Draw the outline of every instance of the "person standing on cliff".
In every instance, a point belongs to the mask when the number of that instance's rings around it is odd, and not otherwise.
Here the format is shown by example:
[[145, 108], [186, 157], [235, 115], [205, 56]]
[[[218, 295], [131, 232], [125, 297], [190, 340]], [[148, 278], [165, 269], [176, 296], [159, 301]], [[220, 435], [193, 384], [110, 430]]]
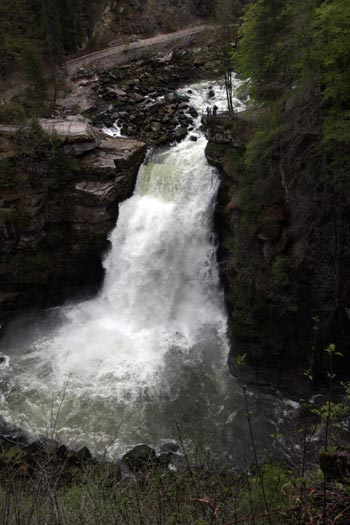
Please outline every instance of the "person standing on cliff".
[[211, 106], [207, 106], [206, 111], [208, 117], [211, 115], [212, 111], [210, 107]]
[[213, 107], [213, 116], [215, 117], [217, 116], [217, 112], [218, 108], [215, 104]]

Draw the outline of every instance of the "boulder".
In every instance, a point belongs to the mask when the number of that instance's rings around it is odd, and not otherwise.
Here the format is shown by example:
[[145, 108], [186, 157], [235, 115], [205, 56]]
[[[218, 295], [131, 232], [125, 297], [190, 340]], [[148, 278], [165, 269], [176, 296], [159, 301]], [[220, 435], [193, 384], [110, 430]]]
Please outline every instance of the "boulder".
[[350, 477], [350, 452], [347, 450], [340, 450], [334, 451], [328, 450], [330, 451], [324, 451], [320, 453], [319, 460], [320, 466], [326, 481], [331, 482], [337, 481], [342, 483], [345, 479]]
[[161, 453], [165, 453], [170, 452], [176, 453], [181, 449], [176, 441], [168, 441], [164, 443], [163, 443], [159, 446], [159, 450]]
[[185, 128], [180, 127], [175, 130], [175, 139], [179, 142], [187, 136], [187, 129]]
[[107, 137], [103, 139], [98, 149], [88, 153], [84, 157], [81, 161], [80, 166], [80, 171], [87, 174], [91, 174], [99, 175], [105, 178], [109, 178], [117, 175], [118, 170], [132, 167], [135, 164], [139, 164], [146, 151], [146, 145], [141, 142], [128, 139]]
[[89, 449], [85, 446], [83, 446], [76, 454], [76, 456], [79, 460], [82, 463], [90, 461], [92, 459], [92, 455]]
[[123, 456], [123, 460], [130, 470], [134, 472], [145, 470], [149, 467], [156, 465], [157, 459], [156, 454], [154, 449], [145, 444], [137, 445]]

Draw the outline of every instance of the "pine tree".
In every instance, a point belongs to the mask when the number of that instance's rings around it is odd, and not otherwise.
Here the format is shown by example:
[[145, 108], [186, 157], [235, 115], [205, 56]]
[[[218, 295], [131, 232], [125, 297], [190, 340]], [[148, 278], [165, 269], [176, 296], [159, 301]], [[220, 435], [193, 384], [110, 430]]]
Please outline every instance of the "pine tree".
[[235, 63], [242, 75], [250, 81], [251, 96], [257, 101], [262, 102], [273, 100], [281, 96], [288, 82], [288, 69], [291, 41], [286, 36], [290, 18], [291, 3], [284, 0], [257, 0], [248, 8], [246, 13], [243, 17], [243, 23], [239, 34], [240, 40], [238, 51], [235, 56]]
[[250, 87], [251, 96], [261, 114], [255, 135], [249, 145], [246, 158], [245, 191], [253, 198], [260, 193], [265, 180], [280, 180], [282, 186], [294, 237], [304, 241], [302, 262], [292, 261], [295, 266], [302, 264], [312, 277], [313, 293], [325, 277], [321, 270], [327, 263], [327, 290], [322, 298], [323, 330], [328, 333], [333, 328], [332, 338], [341, 343], [349, 322], [345, 311], [350, 297], [348, 271], [350, 252], [348, 240], [350, 228], [348, 208], [350, 189], [350, 5], [347, 0], [299, 0], [281, 1], [258, 0], [245, 11], [238, 49], [235, 55], [235, 65]]
[[82, 44], [86, 31], [86, 26], [83, 0], [66, 0], [62, 4], [61, 15], [62, 24], [65, 29], [63, 36], [63, 40], [65, 51], [68, 53], [74, 51]]
[[328, 0], [315, 9], [312, 30], [312, 34], [314, 42], [313, 57], [319, 68], [322, 87], [322, 104], [325, 111], [324, 130], [324, 139], [327, 144], [342, 143], [349, 144], [350, 140], [350, 14], [350, 3], [346, 0]]
[[216, 7], [216, 20], [220, 27], [217, 39], [217, 44], [220, 62], [221, 62], [223, 70], [228, 109], [231, 114], [234, 111], [233, 104], [233, 67], [232, 56], [233, 24], [238, 18], [241, 8], [240, 0], [218, 0]]

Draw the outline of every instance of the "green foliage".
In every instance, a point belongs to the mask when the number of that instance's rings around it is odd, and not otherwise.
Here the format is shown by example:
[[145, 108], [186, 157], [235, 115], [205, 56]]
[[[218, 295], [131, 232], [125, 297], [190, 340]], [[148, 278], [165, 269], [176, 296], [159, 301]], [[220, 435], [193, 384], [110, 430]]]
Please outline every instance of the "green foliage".
[[0, 187], [6, 187], [11, 188], [15, 186], [14, 175], [14, 171], [12, 162], [8, 159], [0, 159]]
[[272, 269], [273, 277], [277, 286], [284, 286], [289, 284], [289, 277], [290, 261], [289, 257], [282, 255], [277, 255], [273, 262]]
[[278, 138], [283, 129], [283, 117], [280, 106], [277, 106], [261, 114], [257, 120], [257, 128], [255, 133], [248, 145], [247, 149], [245, 162], [248, 167], [260, 167], [265, 165], [270, 167], [272, 162], [272, 157], [275, 145]]
[[350, 135], [350, 93], [349, 89], [350, 81], [349, 43], [350, 39], [350, 4], [345, 0], [332, 1], [328, 0], [315, 9], [312, 26], [312, 31], [314, 42], [312, 53], [314, 61], [318, 64], [320, 79], [322, 86], [322, 104], [330, 111], [326, 111], [324, 140], [328, 144], [335, 142], [342, 142], [349, 143]]
[[238, 174], [241, 173], [244, 168], [244, 162], [243, 153], [241, 150], [235, 149], [228, 149], [228, 150], [225, 155], [224, 158], [223, 168], [225, 172], [229, 173], [232, 168], [234, 168], [234, 169]]
[[106, 1], [89, 0], [3, 0], [0, 4], [0, 71], [5, 75], [10, 72], [14, 62], [24, 64], [30, 77], [35, 83], [42, 82], [42, 56], [50, 61], [51, 67], [60, 62], [65, 54], [76, 51], [88, 36], [91, 36], [92, 28]]
[[328, 354], [329, 357], [334, 357], [336, 356], [343, 357], [343, 355], [342, 353], [337, 351], [336, 349], [336, 345], [335, 344], [332, 344], [328, 345], [324, 350], [324, 352]]
[[327, 401], [319, 407], [312, 410], [312, 413], [318, 415], [322, 424], [326, 424], [327, 421], [333, 423], [337, 421], [341, 421], [349, 415], [349, 408], [342, 403], [336, 403], [331, 401]]
[[[245, 10], [237, 49], [233, 54], [234, 65], [250, 89], [251, 100], [260, 113], [255, 132], [247, 147], [244, 170], [239, 182], [243, 217], [240, 225], [246, 234], [256, 231], [256, 227], [269, 216], [269, 206], [274, 205], [269, 194], [269, 181], [279, 182], [282, 193], [278, 206], [287, 210], [291, 228], [284, 229], [284, 238], [273, 242], [269, 267], [261, 257], [262, 266], [255, 269], [254, 280], [261, 283], [266, 291], [266, 310], [280, 303], [287, 314], [293, 310], [288, 281], [291, 277], [284, 256], [289, 257], [289, 269], [298, 269], [312, 276], [308, 285], [310, 290], [324, 279], [324, 267], [318, 262], [327, 261], [329, 275], [337, 275], [336, 279], [328, 278], [329, 296], [321, 298], [311, 315], [321, 310], [327, 320], [326, 337], [347, 346], [344, 336], [349, 327], [346, 311], [349, 292], [347, 273], [348, 244], [347, 233], [350, 225], [348, 213], [350, 186], [350, 4], [345, 0], [299, 0], [283, 1], [256, 0]], [[302, 258], [292, 248], [297, 245], [296, 238], [303, 248]], [[236, 262], [236, 270], [244, 267], [247, 255], [242, 250], [245, 260]], [[263, 272], [271, 272], [273, 280], [264, 279]], [[314, 369], [306, 375], [313, 377]]]
[[[66, 185], [71, 182], [76, 166], [75, 158], [70, 154], [65, 152], [63, 145], [60, 141], [57, 136], [47, 134], [41, 126], [38, 120], [32, 120], [29, 124], [25, 124], [19, 127], [16, 133], [16, 145], [18, 157], [27, 170], [40, 174], [40, 165], [44, 162], [45, 168], [42, 172], [46, 174], [47, 181], [45, 184], [56, 190]], [[38, 182], [43, 178], [39, 176], [35, 179]]]
[[[350, 136], [350, 54], [349, 46], [350, 36], [350, 4], [345, 0], [328, 0], [321, 3], [311, 0], [303, 1], [299, 0], [270, 2], [266, 0], [257, 0], [247, 9], [240, 32], [240, 43], [234, 57], [235, 65], [250, 85], [252, 99], [267, 108], [267, 114], [262, 120], [255, 136], [248, 148], [247, 161], [250, 166], [255, 159], [262, 165], [276, 147], [282, 136], [289, 131], [291, 124], [290, 119], [283, 128], [284, 115], [287, 107], [301, 112], [301, 105], [308, 106], [308, 111], [305, 115], [305, 119], [309, 118], [313, 106], [318, 109], [321, 120], [322, 134], [321, 138], [333, 157], [335, 149], [338, 157], [342, 146], [349, 148]], [[306, 123], [300, 120], [298, 124], [301, 134]]]
[[[121, 482], [116, 481], [111, 474], [114, 465], [103, 464], [97, 469], [91, 469], [87, 466], [72, 472], [66, 477], [64, 470], [60, 472], [42, 464], [39, 476], [22, 480], [18, 477], [10, 476], [8, 486], [0, 488], [0, 512], [14, 515], [25, 523], [29, 521], [43, 525], [63, 522], [68, 525], [79, 523], [122, 523], [126, 525], [132, 525], [136, 523], [174, 525], [185, 523], [196, 525], [212, 524], [223, 525], [239, 518], [245, 521], [251, 514], [258, 516], [265, 512], [260, 482], [257, 475], [235, 474], [227, 468], [219, 472], [202, 468], [181, 473], [154, 469], [137, 475], [131, 479]], [[266, 464], [261, 468], [267, 496], [271, 512], [278, 512], [270, 523], [277, 525], [282, 522], [286, 525], [297, 524], [288, 508], [292, 506], [297, 495], [297, 488], [294, 483], [293, 473], [276, 465]], [[266, 523], [264, 519], [255, 519], [256, 525]], [[59, 511], [60, 520], [55, 519]]]
[[245, 235], [246, 233], [245, 229], [246, 221], [255, 221], [259, 216], [264, 208], [265, 201], [263, 189], [264, 185], [264, 180], [262, 179], [258, 185], [252, 173], [246, 172], [244, 178], [243, 176], [240, 182], [240, 191], [241, 207], [244, 215], [241, 227], [241, 235]]
[[50, 143], [50, 138], [40, 125], [39, 120], [33, 120], [27, 125], [20, 126], [16, 133], [16, 146], [19, 156], [20, 156], [27, 160], [33, 161], [47, 156]]
[[245, 359], [246, 361], [247, 354], [243, 354], [236, 357], [236, 364], [239, 366], [244, 366], [245, 364]]
[[251, 95], [254, 99], [264, 102], [267, 98], [272, 100], [280, 96], [288, 79], [285, 68], [290, 51], [290, 43], [285, 40], [285, 33], [289, 23], [290, 15], [290, 3], [280, 0], [272, 2], [268, 0], [257, 0], [248, 9], [243, 17], [243, 23], [239, 33], [240, 39], [240, 45], [234, 59], [234, 63], [244, 77], [250, 80]]
[[37, 20], [35, 16], [35, 11], [32, 7], [31, 3], [27, 0], [3, 0], [0, 4], [0, 72], [5, 73], [11, 68], [14, 62], [20, 62], [22, 55], [22, 50], [31, 45], [34, 40], [39, 39], [40, 35], [38, 31], [38, 27]]

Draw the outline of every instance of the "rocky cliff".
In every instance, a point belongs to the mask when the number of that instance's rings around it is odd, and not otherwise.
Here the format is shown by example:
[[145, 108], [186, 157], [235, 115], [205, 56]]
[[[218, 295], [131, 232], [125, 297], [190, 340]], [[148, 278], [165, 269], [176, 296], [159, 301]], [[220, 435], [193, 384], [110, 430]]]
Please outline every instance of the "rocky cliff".
[[28, 129], [18, 129], [3, 126], [0, 130], [0, 276], [1, 285], [0, 304], [4, 309], [16, 305], [31, 304], [49, 297], [51, 304], [74, 292], [78, 285], [97, 284], [102, 277], [101, 255], [108, 247], [107, 237], [116, 222], [118, 211], [118, 204], [132, 193], [138, 169], [144, 158], [146, 147], [142, 142], [120, 138], [106, 138], [84, 119], [75, 117], [70, 120], [44, 120]]
[[300, 229], [300, 218], [293, 214], [291, 203], [296, 202], [300, 196], [286, 194], [281, 173], [271, 172], [258, 176], [245, 168], [244, 158], [247, 145], [254, 135], [256, 115], [251, 111], [239, 114], [234, 119], [226, 115], [204, 119], [209, 140], [206, 150], [207, 160], [221, 170], [221, 185], [218, 198], [217, 225], [220, 243], [219, 254], [233, 341], [229, 362], [232, 372], [237, 373], [236, 356], [246, 354], [246, 365], [240, 371], [249, 381], [285, 385], [292, 381], [302, 383], [306, 381], [307, 369], [312, 370], [314, 377], [321, 377], [329, 365], [324, 349], [332, 342], [344, 355], [340, 364], [344, 370], [349, 364], [347, 353], [350, 329], [349, 316], [339, 316], [334, 305], [334, 275], [331, 254], [332, 222], [320, 224], [317, 231], [318, 241], [316, 248], [308, 243], [309, 229], [306, 224]]

